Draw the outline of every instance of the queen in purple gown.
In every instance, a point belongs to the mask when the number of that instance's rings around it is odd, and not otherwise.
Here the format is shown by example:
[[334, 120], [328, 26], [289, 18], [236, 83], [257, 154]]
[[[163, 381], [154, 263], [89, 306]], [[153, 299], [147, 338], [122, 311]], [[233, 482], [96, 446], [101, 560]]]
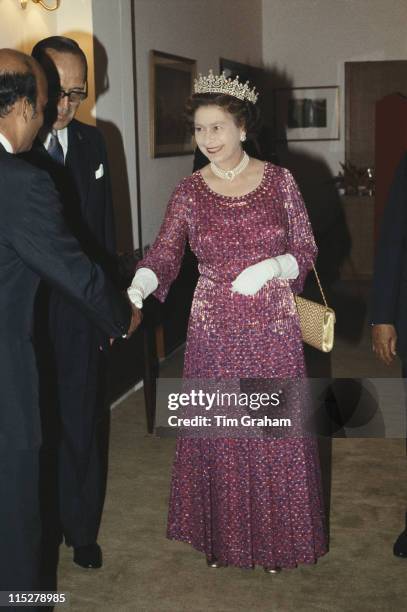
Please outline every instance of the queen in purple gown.
[[[316, 256], [316, 248], [306, 209], [296, 183], [288, 170], [246, 156], [241, 144], [251, 134], [257, 117], [255, 92], [240, 84], [211, 74], [198, 80], [188, 108], [198, 147], [210, 161], [209, 165], [182, 180], [173, 192], [158, 237], [138, 268], [129, 292], [130, 299], [139, 307], [150, 292], [163, 302], [171, 284], [177, 276], [187, 239], [198, 260], [200, 275], [193, 299], [188, 329], [183, 378], [223, 381], [245, 379], [302, 379], [306, 376], [300, 327], [293, 294], [299, 293]], [[327, 549], [317, 444], [315, 437], [196, 437], [180, 436], [177, 441], [170, 495], [167, 536], [185, 542], [204, 554], [211, 566], [229, 565], [248, 568], [260, 565], [270, 571], [315, 562]]]

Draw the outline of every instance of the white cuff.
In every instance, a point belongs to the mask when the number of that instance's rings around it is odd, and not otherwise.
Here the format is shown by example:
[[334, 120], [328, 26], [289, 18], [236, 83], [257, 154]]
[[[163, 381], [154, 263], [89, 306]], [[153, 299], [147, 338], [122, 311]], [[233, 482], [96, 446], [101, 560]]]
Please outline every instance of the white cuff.
[[295, 257], [289, 253], [288, 253], [274, 257], [270, 261], [274, 274], [274, 278], [279, 278], [284, 279], [293, 280], [297, 278], [299, 274], [299, 269], [297, 261]]
[[133, 278], [131, 285], [127, 291], [130, 301], [138, 308], [142, 308], [143, 300], [147, 298], [158, 286], [158, 280], [156, 275], [150, 268], [139, 268], [136, 272]]

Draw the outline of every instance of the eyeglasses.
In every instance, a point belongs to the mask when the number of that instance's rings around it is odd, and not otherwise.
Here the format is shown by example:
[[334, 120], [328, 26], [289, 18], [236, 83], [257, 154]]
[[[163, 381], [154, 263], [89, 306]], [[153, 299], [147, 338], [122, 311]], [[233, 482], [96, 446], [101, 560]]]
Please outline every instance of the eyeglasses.
[[87, 98], [88, 94], [87, 88], [86, 86], [86, 90], [74, 89], [67, 91], [60, 89], [58, 93], [58, 100], [63, 100], [66, 96], [70, 102], [68, 103], [77, 104], [81, 102]]

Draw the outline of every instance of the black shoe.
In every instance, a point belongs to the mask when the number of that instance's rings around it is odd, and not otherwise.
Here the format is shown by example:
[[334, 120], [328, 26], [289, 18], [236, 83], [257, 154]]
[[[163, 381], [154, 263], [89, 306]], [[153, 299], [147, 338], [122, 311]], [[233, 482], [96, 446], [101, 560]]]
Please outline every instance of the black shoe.
[[393, 551], [394, 555], [398, 557], [406, 557], [407, 559], [407, 531], [403, 531], [398, 537], [395, 543], [394, 542]]
[[406, 515], [406, 522], [405, 529], [398, 537], [395, 543], [394, 542], [393, 551], [394, 555], [398, 557], [407, 557], [407, 512]]
[[86, 545], [87, 546], [74, 547], [74, 551], [73, 560], [76, 564], [84, 568], [91, 568], [96, 569], [102, 567], [102, 551], [100, 547], [97, 543]]

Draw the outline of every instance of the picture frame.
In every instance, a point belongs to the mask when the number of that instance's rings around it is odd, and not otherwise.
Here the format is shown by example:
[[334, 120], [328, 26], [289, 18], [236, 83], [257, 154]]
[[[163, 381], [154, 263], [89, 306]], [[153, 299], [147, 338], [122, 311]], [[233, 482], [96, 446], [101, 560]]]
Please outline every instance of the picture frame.
[[155, 50], [151, 50], [150, 55], [150, 142], [151, 156], [155, 158], [173, 156], [188, 155], [193, 153], [193, 140], [185, 119], [185, 104], [193, 91], [193, 83], [196, 76], [196, 60], [170, 54]]
[[277, 140], [292, 141], [320, 141], [339, 140], [340, 136], [339, 127], [339, 86], [317, 86], [315, 87], [303, 87], [275, 89], [275, 115]]

